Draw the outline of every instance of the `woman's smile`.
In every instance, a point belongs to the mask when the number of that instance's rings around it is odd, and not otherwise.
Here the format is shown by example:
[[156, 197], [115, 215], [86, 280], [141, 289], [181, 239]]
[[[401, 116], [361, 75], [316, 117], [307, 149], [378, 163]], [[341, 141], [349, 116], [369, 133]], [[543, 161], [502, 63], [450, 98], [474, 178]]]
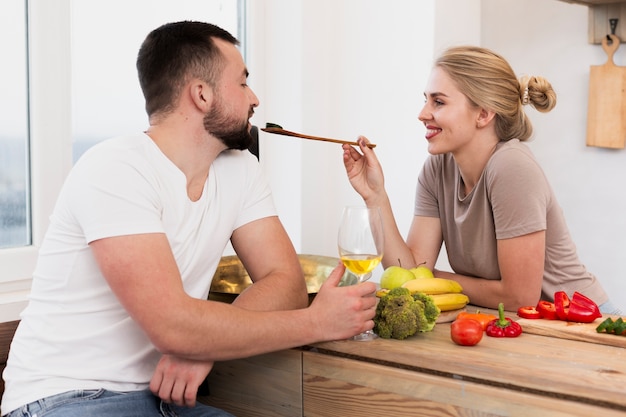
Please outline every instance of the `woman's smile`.
[[426, 128], [425, 138], [428, 140], [429, 140], [435, 136], [440, 132], [441, 132], [441, 129], [436, 127], [427, 125]]

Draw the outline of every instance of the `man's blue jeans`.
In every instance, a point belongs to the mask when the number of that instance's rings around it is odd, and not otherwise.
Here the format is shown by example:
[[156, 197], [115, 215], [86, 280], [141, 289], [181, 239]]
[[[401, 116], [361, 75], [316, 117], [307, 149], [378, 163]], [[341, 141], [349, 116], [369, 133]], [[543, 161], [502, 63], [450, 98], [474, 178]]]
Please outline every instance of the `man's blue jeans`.
[[19, 408], [10, 413], [5, 417], [146, 417], [233, 417], [232, 415], [219, 409], [198, 403], [194, 408], [181, 407], [163, 402], [148, 390], [129, 392], [116, 392], [104, 390], [80, 390], [67, 392], [42, 399]]

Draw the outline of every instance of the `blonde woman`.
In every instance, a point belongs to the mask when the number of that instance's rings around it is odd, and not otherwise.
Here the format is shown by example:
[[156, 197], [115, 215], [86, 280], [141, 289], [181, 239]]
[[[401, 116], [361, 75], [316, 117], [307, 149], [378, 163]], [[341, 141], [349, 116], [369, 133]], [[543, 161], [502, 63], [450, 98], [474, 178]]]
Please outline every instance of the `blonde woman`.
[[540, 76], [518, 78], [506, 60], [492, 51], [481, 47], [464, 46], [447, 49], [435, 62], [425, 92], [425, 104], [418, 117], [426, 128], [429, 156], [419, 176], [416, 193], [414, 216], [406, 242], [398, 230], [384, 185], [383, 172], [374, 152], [365, 146], [367, 138], [359, 137], [360, 151], [344, 144], [344, 164], [351, 184], [369, 206], [381, 206], [386, 229], [384, 267], [399, 263], [409, 268], [423, 262], [433, 270], [444, 242], [452, 272], [436, 271], [436, 276], [458, 280], [473, 304], [494, 308], [502, 301], [508, 310], [515, 310], [521, 306], [534, 305], [541, 299], [552, 300], [555, 292], [563, 290], [571, 296], [574, 291], [579, 291], [594, 300], [605, 313], [620, 313], [612, 305], [597, 278], [580, 262], [560, 207], [543, 171], [525, 143], [534, 132], [523, 107], [529, 105], [542, 112], [549, 112], [556, 104], [556, 95], [550, 83]]

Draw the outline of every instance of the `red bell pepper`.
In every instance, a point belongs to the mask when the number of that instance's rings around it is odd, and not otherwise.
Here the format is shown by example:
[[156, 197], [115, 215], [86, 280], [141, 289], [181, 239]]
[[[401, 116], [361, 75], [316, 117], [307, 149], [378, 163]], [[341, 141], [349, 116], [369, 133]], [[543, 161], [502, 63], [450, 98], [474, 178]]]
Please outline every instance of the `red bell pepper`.
[[553, 320], [557, 319], [557, 315], [555, 305], [554, 303], [544, 300], [540, 300], [536, 307], [537, 310], [540, 314], [543, 319]]
[[522, 328], [520, 324], [504, 316], [504, 310], [503, 303], [499, 303], [498, 310], [499, 314], [499, 318], [491, 321], [488, 324], [485, 331], [488, 336], [495, 337], [515, 337], [519, 336], [522, 332]]
[[598, 316], [591, 310], [585, 307], [580, 304], [571, 302], [568, 312], [567, 321], [582, 323], [590, 323], [594, 321]]
[[571, 301], [573, 303], [579, 304], [585, 308], [590, 310], [597, 319], [602, 316], [598, 305], [592, 300], [586, 296], [576, 291], [573, 294]]
[[580, 293], [575, 292], [571, 298], [567, 319], [574, 322], [589, 323], [602, 316], [602, 315], [597, 304], [587, 297]]
[[555, 300], [555, 308], [557, 316], [560, 320], [584, 323], [589, 323], [602, 316], [602, 315], [597, 304], [587, 297], [578, 292], [574, 292], [571, 300], [564, 291], [557, 291], [554, 296]]
[[522, 306], [524, 307], [520, 307], [517, 311], [517, 315], [522, 318], [529, 319], [538, 319], [542, 318], [540, 312], [534, 307], [536, 306]]
[[554, 293], [554, 301], [556, 313], [557, 317], [561, 320], [567, 321], [570, 304], [570, 299], [564, 291], [559, 291]]

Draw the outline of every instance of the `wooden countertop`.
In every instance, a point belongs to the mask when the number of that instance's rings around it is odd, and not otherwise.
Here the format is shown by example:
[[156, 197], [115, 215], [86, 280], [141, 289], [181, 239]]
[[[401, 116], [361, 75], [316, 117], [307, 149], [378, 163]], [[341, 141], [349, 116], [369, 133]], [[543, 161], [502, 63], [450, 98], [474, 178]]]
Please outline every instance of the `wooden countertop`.
[[[320, 343], [304, 348], [326, 354], [393, 367], [499, 387], [599, 406], [616, 410], [626, 411], [626, 349], [619, 347], [543, 335], [524, 333], [516, 338], [493, 338], [485, 335], [477, 346], [458, 346], [450, 340], [450, 323], [439, 323], [431, 333], [421, 333], [404, 340], [377, 339], [369, 342], [341, 341]], [[597, 319], [596, 325], [600, 323], [602, 319]]]

